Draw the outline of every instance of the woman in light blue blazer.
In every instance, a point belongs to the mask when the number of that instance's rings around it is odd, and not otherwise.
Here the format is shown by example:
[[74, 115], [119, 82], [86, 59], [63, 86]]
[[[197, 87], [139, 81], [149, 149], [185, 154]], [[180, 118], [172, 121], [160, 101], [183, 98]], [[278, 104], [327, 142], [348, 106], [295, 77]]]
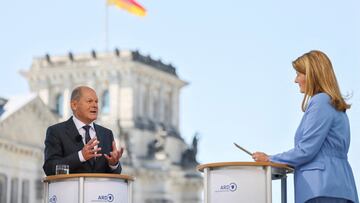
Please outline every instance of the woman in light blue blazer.
[[252, 155], [255, 161], [268, 161], [290, 165], [294, 167], [295, 203], [342, 203], [359, 202], [355, 183], [353, 173], [347, 158], [350, 142], [350, 133], [349, 120], [345, 111], [351, 107], [343, 99], [329, 58], [323, 52], [317, 51], [311, 51], [301, 56], [293, 62], [293, 66], [297, 73], [295, 80], [304, 96], [302, 107], [304, 114], [299, 126], [295, 134], [294, 143], [294, 147], [288, 151], [274, 155], [269, 156], [262, 152], [256, 152]]

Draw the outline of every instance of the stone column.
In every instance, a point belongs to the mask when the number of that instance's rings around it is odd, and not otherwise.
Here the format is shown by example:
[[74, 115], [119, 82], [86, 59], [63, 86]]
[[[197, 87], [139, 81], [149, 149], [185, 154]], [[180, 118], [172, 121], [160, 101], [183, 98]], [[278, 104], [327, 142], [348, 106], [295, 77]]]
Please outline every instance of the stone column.
[[72, 116], [72, 111], [70, 105], [70, 103], [71, 91], [69, 87], [66, 87], [63, 92], [63, 119], [66, 119], [70, 117], [71, 114]]
[[179, 97], [179, 89], [175, 88], [174, 88], [172, 92], [172, 117], [171, 121], [172, 120], [171, 124], [178, 130], [179, 126], [179, 102], [180, 104]]
[[47, 88], [42, 88], [44, 89], [40, 89], [38, 92], [39, 96], [46, 105], [49, 105], [49, 89]]
[[109, 86], [108, 92], [109, 90], [110, 104], [110, 110], [109, 114], [110, 118], [114, 121], [116, 121], [118, 116], [119, 102], [119, 84], [117, 84], [114, 80]]
[[162, 85], [159, 90], [159, 120], [160, 122], [164, 122], [165, 118], [165, 99], [164, 88]]
[[119, 118], [122, 126], [125, 127], [133, 127], [134, 113], [134, 90], [132, 84], [132, 76], [130, 72], [125, 72], [123, 82], [120, 88], [120, 92], [119, 96], [121, 99], [120, 98], [119, 111]]

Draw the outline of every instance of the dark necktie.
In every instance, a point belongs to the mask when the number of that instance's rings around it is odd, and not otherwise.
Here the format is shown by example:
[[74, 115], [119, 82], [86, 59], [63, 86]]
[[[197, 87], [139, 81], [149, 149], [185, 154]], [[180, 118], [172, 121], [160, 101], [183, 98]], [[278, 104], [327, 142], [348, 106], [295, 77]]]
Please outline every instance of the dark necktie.
[[85, 125], [84, 127], [83, 125], [83, 129], [85, 130], [85, 144], [87, 144], [90, 140], [91, 139], [90, 136], [90, 127], [92, 126], [88, 125]]
[[[84, 131], [85, 129], [85, 144], [87, 144], [90, 140], [91, 139], [90, 136], [90, 130], [91, 126], [89, 125], [84, 125], [86, 126], [83, 126]], [[94, 162], [96, 161], [92, 158], [88, 160], [91, 166], [94, 167]]]

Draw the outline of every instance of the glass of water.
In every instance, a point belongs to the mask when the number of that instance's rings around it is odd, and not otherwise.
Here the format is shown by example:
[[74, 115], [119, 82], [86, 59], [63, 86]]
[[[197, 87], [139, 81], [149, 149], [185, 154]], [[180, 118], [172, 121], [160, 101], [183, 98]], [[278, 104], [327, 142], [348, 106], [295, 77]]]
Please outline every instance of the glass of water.
[[69, 165], [66, 165], [62, 164], [60, 165], [56, 165], [56, 175], [67, 174], [69, 174]]

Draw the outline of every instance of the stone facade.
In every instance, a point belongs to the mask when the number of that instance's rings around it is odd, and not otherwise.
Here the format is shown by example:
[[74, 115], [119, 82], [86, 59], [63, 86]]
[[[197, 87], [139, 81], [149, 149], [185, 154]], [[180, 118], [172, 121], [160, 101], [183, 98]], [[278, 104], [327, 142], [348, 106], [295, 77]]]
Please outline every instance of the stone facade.
[[[114, 52], [98, 53], [94, 51], [87, 54], [75, 54], [69, 53], [63, 56], [47, 56], [35, 58], [29, 70], [22, 72], [23, 76], [28, 80], [31, 91], [37, 96], [35, 100], [44, 104], [49, 114], [35, 114], [43, 119], [34, 120], [41, 132], [31, 132], [32, 139], [20, 137], [24, 132], [19, 129], [7, 129], [5, 135], [14, 139], [14, 143], [24, 142], [26, 146], [38, 146], [30, 149], [39, 157], [27, 166], [37, 174], [38, 180], [41, 173], [43, 142], [45, 131], [51, 120], [47, 117], [54, 118], [58, 121], [66, 120], [72, 115], [69, 102], [72, 89], [80, 85], [86, 85], [95, 89], [98, 94], [100, 111], [97, 123], [112, 129], [118, 145], [125, 147], [125, 153], [121, 161], [123, 165], [123, 173], [131, 175], [136, 177], [133, 190], [134, 203], [194, 203], [201, 202], [202, 179], [200, 174], [195, 170], [197, 145], [188, 146], [180, 135], [179, 126], [179, 98], [181, 88], [187, 84], [177, 76], [176, 70], [173, 66], [140, 54], [136, 51], [123, 51], [115, 50]], [[2, 127], [10, 124], [0, 121], [1, 134], [3, 134]], [[34, 114], [30, 114], [22, 119], [28, 120]], [[23, 120], [19, 118], [14, 121], [20, 124]], [[7, 162], [1, 162], [0, 167], [5, 166]], [[21, 157], [16, 160], [31, 159], [29, 158]], [[37, 192], [30, 192], [32, 196]], [[41, 123], [44, 119], [48, 122]], [[12, 151], [7, 153], [14, 154]]]
[[0, 152], [1, 156], [0, 167], [0, 202], [3, 203], [34, 203], [41, 202], [43, 198], [43, 186], [41, 179], [45, 176], [42, 171], [43, 157], [43, 143], [45, 136], [45, 131], [48, 126], [57, 122], [58, 117], [51, 112], [38, 96], [33, 94], [24, 96], [11, 98], [2, 105], [3, 112], [0, 116]]

